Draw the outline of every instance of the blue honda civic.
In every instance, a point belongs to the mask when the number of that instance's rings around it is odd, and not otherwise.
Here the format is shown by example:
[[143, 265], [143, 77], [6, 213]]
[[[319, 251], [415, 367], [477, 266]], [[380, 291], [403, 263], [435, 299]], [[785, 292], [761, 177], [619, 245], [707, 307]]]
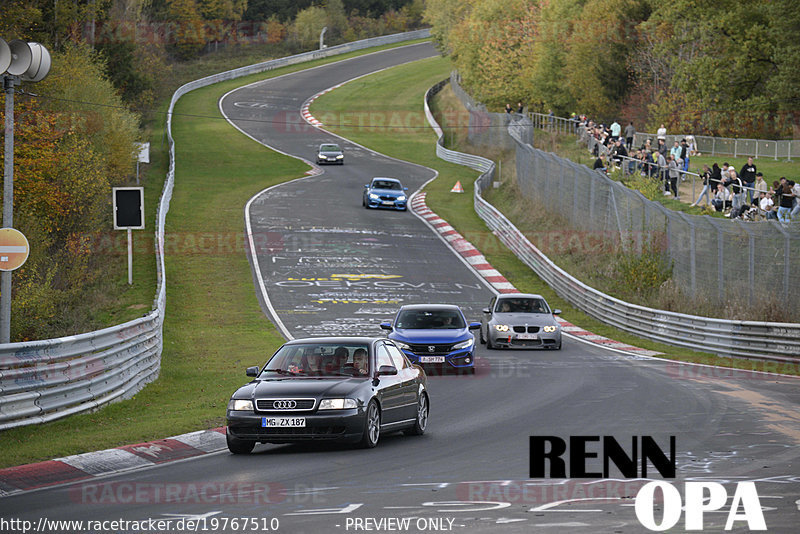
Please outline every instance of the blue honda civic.
[[393, 178], [379, 177], [374, 177], [369, 184], [365, 184], [362, 201], [362, 205], [367, 208], [386, 208], [404, 211], [407, 209], [407, 188], [403, 186], [399, 180]]
[[470, 330], [476, 330], [480, 328], [479, 322], [467, 323], [460, 307], [453, 305], [441, 304], [403, 305], [396, 315], [394, 321], [382, 323], [380, 328], [390, 331], [388, 337], [404, 352], [411, 362], [423, 365], [440, 367], [443, 371], [451, 369], [466, 373], [474, 373], [474, 353], [475, 339]]

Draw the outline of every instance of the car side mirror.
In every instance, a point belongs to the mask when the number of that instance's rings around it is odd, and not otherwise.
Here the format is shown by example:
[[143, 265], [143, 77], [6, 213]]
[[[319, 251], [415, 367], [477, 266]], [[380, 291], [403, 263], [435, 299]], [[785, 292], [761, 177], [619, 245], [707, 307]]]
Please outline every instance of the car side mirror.
[[380, 328], [384, 330], [388, 330], [390, 331], [392, 330], [392, 326], [391, 323], [387, 322], [385, 322], [380, 324]]
[[406, 191], [408, 190], [408, 187], [403, 187], [403, 190]]
[[490, 308], [487, 307], [482, 309], [482, 313], [486, 314], [490, 314], [491, 312]]
[[556, 309], [552, 311], [553, 315], [560, 315], [562, 313], [560, 309]]
[[369, 184], [366, 184], [365, 183], [364, 188], [369, 188]]
[[396, 367], [389, 365], [382, 365], [378, 370], [376, 376], [381, 376], [386, 375], [390, 376], [399, 374]]
[[473, 323], [469, 323], [468, 328], [470, 330], [476, 330], [481, 328], [481, 323], [479, 322], [471, 322]]
[[248, 367], [246, 370], [246, 375], [250, 377], [257, 377], [259, 373], [259, 367], [255, 366], [251, 366], [253, 367]]

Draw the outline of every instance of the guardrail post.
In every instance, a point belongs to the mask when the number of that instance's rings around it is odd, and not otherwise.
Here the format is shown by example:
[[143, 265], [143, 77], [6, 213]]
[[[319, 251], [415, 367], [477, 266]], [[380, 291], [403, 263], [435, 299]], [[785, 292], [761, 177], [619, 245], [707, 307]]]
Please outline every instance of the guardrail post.
[[696, 225], [687, 219], [690, 229], [690, 278], [691, 276], [690, 284], [692, 297], [696, 297], [697, 291], [697, 287], [696, 280], [697, 276], [696, 269]]
[[719, 302], [723, 302], [725, 297], [724, 292], [724, 281], [725, 277], [724, 270], [724, 243], [723, 232], [721, 228], [717, 226], [717, 240], [718, 249], [717, 253], [718, 261], [718, 273], [717, 277], [718, 283], [718, 296]]

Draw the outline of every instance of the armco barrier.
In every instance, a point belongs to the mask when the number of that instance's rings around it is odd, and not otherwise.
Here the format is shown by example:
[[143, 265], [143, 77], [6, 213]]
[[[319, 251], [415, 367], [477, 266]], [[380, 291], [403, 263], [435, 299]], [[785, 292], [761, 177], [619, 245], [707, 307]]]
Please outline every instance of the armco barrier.
[[373, 38], [264, 62], [206, 77], [183, 85], [172, 96], [167, 117], [167, 131], [170, 155], [168, 172], [158, 207], [156, 225], [157, 291], [152, 311], [142, 318], [94, 332], [54, 339], [0, 345], [0, 430], [50, 421], [73, 414], [95, 409], [114, 400], [128, 398], [158, 377], [163, 344], [162, 329], [166, 300], [166, 288], [164, 276], [164, 227], [174, 185], [175, 164], [174, 143], [171, 133], [171, 121], [174, 107], [179, 98], [192, 90], [223, 81], [286, 66], [372, 47], [429, 37], [429, 29]]
[[[796, 364], [800, 361], [800, 324], [728, 320], [689, 315], [649, 308], [628, 303], [607, 295], [584, 284], [561, 269], [539, 250], [501, 213], [481, 197], [482, 191], [491, 186], [495, 164], [487, 159], [446, 149], [443, 145], [442, 131], [429, 109], [429, 101], [450, 80], [442, 80], [426, 92], [424, 105], [427, 119], [439, 137], [436, 149], [438, 156], [447, 161], [463, 164], [483, 172], [475, 182], [474, 209], [496, 236], [542, 279], [555, 290], [557, 294], [585, 313], [603, 322], [644, 338], [676, 346], [709, 352], [728, 357], [734, 356]], [[533, 126], [527, 119], [514, 120], [507, 130], [521, 147], [531, 151], [536, 150], [524, 141], [531, 135], [526, 130]]]

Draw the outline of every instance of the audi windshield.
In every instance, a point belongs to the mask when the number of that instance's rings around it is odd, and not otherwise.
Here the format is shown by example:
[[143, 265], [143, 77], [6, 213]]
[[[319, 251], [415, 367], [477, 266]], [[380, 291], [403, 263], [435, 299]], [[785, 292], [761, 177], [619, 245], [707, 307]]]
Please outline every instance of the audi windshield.
[[259, 379], [273, 378], [277, 376], [300, 376], [304, 377], [313, 376], [320, 377], [361, 376], [369, 374], [368, 346], [364, 344], [310, 344], [295, 344], [285, 345], [273, 355], [259, 375]]

